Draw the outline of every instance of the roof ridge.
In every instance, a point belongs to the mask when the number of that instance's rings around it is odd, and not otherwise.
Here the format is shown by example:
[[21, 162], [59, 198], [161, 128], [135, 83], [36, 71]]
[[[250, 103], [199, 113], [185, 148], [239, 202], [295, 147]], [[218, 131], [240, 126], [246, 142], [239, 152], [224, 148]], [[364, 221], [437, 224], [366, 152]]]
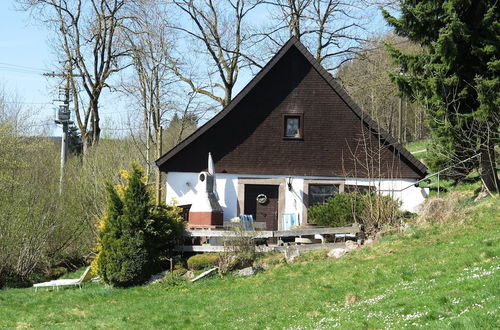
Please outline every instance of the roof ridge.
[[427, 171], [425, 165], [416, 158], [388, 132], [382, 128], [365, 112], [359, 107], [347, 92], [325, 68], [320, 64], [303, 44], [299, 40], [295, 39], [295, 43], [298, 49], [306, 58], [323, 78], [346, 103], [351, 110], [365, 123], [371, 128], [379, 133], [382, 138], [395, 148], [398, 152], [404, 156], [419, 170], [425, 175]]
[[157, 166], [160, 166], [189, 144], [193, 140], [195, 139], [206, 131], [217, 122], [223, 118], [245, 97], [247, 93], [251, 91], [253, 88], [281, 58], [298, 40], [292, 36], [282, 47], [264, 66], [236, 96], [217, 114], [174, 147], [159, 158], [155, 162]]
[[235, 97], [231, 102], [212, 118], [173, 148], [160, 157], [156, 162], [157, 166], [160, 166], [179, 152], [223, 118], [237, 105], [288, 51], [294, 45], [299, 51], [320, 75], [340, 97], [355, 114], [370, 128], [381, 135], [379, 136], [410, 162], [424, 176], [427, 170], [424, 164], [417, 159], [388, 133], [383, 129], [367, 114], [361, 109], [328, 71], [320, 64], [303, 44], [296, 37], [292, 36], [281, 48]]

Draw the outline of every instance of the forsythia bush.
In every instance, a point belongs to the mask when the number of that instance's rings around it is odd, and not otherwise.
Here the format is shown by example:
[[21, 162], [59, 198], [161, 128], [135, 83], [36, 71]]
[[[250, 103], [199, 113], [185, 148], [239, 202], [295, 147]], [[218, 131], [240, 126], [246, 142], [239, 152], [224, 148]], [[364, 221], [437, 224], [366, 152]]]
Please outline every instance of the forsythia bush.
[[134, 164], [132, 172], [122, 176], [128, 180], [128, 185], [122, 189], [107, 185], [108, 198], [107, 215], [100, 221], [97, 248], [97, 256], [93, 264], [93, 270], [100, 275], [105, 283], [120, 287], [125, 287], [142, 284], [148, 280], [153, 274], [161, 270], [164, 262], [171, 252], [173, 247], [178, 244], [182, 234], [183, 225], [177, 208], [168, 208], [164, 206], [154, 206], [149, 192], [143, 180], [143, 171]]

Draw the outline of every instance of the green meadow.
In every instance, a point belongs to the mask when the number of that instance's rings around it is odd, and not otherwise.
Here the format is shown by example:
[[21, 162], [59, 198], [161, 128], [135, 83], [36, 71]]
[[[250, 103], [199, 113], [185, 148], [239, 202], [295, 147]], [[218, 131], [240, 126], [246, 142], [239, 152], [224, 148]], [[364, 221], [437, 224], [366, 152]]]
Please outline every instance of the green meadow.
[[[286, 264], [280, 255], [264, 255], [259, 262], [267, 265], [267, 269], [252, 277], [216, 276], [192, 284], [180, 279], [169, 279], [163, 282], [127, 289], [118, 289], [96, 283], [85, 284], [83, 289], [67, 288], [58, 290], [10, 289], [0, 291], [0, 328], [173, 328], [248, 329], [279, 328], [307, 329], [354, 328], [434, 328], [491, 329], [500, 327], [500, 204], [498, 198], [486, 198], [476, 203], [469, 197], [462, 197], [454, 201], [454, 214], [411, 226], [404, 233], [385, 236], [374, 244], [355, 251], [338, 260], [326, 259], [326, 251], [316, 251], [304, 254], [293, 264]], [[78, 277], [78, 272], [68, 277]]]

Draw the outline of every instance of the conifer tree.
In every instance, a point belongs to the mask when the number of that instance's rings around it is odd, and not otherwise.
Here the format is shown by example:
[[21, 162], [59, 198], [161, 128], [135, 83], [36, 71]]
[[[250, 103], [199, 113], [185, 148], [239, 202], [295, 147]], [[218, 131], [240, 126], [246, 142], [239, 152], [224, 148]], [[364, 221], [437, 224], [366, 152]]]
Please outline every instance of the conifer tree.
[[81, 139], [81, 136], [79, 132], [77, 127], [73, 124], [70, 124], [68, 128], [68, 147], [70, 154], [77, 155], [81, 155], [83, 151], [83, 143]]
[[400, 92], [416, 100], [428, 109], [431, 134], [428, 163], [431, 169], [436, 170], [455, 164], [479, 153], [481, 158], [474, 158], [454, 171], [455, 179], [462, 179], [474, 168], [480, 167], [483, 182], [490, 191], [498, 191], [499, 187], [496, 165], [495, 145], [499, 142], [500, 104], [500, 41], [499, 2], [495, 0], [399, 0], [401, 16], [396, 17], [384, 10], [383, 14], [387, 22], [395, 28], [395, 33], [425, 47], [427, 52], [423, 54], [406, 54], [389, 45], [388, 48], [392, 57], [401, 68], [401, 72], [392, 74], [391, 78], [399, 88]]
[[149, 192], [143, 180], [143, 172], [139, 167], [134, 165], [133, 169], [128, 178], [128, 184], [121, 195], [113, 186], [107, 184], [108, 198], [107, 213], [100, 225], [98, 241], [97, 272], [106, 283], [121, 287], [125, 287], [142, 284], [148, 280], [152, 274], [161, 270], [163, 262], [173, 247], [177, 244], [183, 228], [177, 210], [168, 208], [164, 206], [154, 206]]

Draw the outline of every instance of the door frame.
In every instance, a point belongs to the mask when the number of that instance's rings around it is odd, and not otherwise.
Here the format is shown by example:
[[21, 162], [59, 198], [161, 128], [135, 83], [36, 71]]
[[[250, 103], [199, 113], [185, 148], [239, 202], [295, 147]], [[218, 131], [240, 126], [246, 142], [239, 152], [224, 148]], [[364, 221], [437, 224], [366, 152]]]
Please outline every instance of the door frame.
[[282, 216], [285, 212], [285, 194], [286, 178], [260, 178], [238, 177], [238, 185], [237, 196], [238, 200], [237, 207], [237, 214], [239, 215], [244, 210], [245, 194], [245, 184], [258, 185], [272, 185], [279, 186], [278, 189], [278, 230], [282, 230], [282, 222], [281, 220]]

